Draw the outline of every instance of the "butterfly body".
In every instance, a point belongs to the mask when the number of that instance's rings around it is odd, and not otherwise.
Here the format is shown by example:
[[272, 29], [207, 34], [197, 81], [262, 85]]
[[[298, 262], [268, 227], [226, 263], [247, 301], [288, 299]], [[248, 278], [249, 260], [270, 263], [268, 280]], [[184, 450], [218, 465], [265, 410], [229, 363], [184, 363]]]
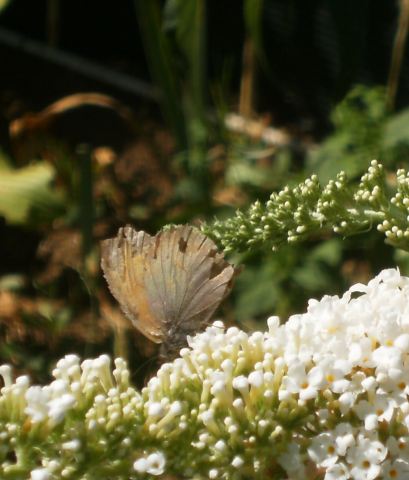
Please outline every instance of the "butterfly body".
[[142, 231], [136, 231], [130, 226], [119, 229], [117, 237], [102, 242], [102, 267], [110, 289], [126, 315], [137, 329], [153, 342], [162, 344], [161, 349], [163, 356], [172, 357], [186, 342], [186, 337], [196, 333], [206, 326], [217, 307], [230, 290], [235, 267], [226, 262], [214, 243], [195, 228], [190, 226], [177, 226], [160, 232], [154, 237]]

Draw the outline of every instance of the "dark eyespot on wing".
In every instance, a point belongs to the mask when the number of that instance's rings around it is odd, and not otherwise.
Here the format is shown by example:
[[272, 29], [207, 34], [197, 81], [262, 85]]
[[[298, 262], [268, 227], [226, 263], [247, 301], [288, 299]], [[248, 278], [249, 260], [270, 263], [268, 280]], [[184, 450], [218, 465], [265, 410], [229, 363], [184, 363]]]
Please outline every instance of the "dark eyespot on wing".
[[187, 241], [183, 237], [179, 239], [179, 248], [180, 252], [185, 253], [187, 246]]

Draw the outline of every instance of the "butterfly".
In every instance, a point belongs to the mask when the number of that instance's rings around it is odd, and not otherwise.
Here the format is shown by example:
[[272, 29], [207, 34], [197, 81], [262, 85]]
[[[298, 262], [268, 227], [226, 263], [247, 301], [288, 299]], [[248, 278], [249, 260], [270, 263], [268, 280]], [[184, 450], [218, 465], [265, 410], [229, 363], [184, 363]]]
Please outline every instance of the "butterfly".
[[161, 344], [161, 357], [166, 358], [173, 358], [186, 343], [186, 336], [195, 334], [206, 326], [215, 310], [230, 291], [235, 270], [218, 250], [214, 242], [194, 227], [186, 225], [180, 225], [163, 230], [152, 236], [143, 231], [137, 231], [129, 226], [120, 228], [116, 237], [102, 241], [101, 247], [102, 253], [101, 266], [111, 292], [118, 302], [122, 310], [136, 328], [151, 341]]

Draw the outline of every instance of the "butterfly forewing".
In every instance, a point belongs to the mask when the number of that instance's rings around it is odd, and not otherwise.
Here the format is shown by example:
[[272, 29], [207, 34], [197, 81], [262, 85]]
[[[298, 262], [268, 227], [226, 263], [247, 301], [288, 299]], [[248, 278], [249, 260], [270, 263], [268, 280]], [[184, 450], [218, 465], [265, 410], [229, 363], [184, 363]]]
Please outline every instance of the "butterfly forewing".
[[125, 314], [143, 334], [155, 343], [160, 343], [163, 339], [161, 323], [154, 313], [143, 281], [146, 264], [146, 253], [150, 245], [154, 242], [154, 238], [142, 231], [137, 232], [130, 227], [126, 227], [119, 230], [117, 237], [103, 241], [101, 245], [102, 253], [102, 268], [112, 294], [116, 298]]
[[183, 335], [191, 334], [199, 330], [209, 319], [225, 296], [230, 291], [234, 268], [225, 261], [222, 255], [218, 253], [215, 244], [195, 228], [188, 226], [182, 226], [159, 233], [155, 244], [156, 256], [151, 272], [153, 277], [157, 279], [157, 294], [165, 299], [165, 310], [167, 314], [164, 320], [168, 329], [174, 331], [178, 328]]

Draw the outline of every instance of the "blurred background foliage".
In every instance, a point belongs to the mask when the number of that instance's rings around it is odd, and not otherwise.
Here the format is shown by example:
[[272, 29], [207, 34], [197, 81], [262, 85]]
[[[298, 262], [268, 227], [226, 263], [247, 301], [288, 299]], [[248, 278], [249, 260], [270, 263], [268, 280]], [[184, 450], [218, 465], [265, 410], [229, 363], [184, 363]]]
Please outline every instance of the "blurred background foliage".
[[[136, 365], [143, 365], [156, 354], [152, 346], [128, 325], [108, 292], [99, 267], [99, 241], [115, 234], [118, 227], [130, 223], [153, 234], [166, 223], [192, 223], [226, 217], [257, 199], [266, 200], [272, 191], [316, 173], [324, 183], [343, 169], [356, 181], [375, 157], [391, 171], [407, 166], [409, 150], [409, 54], [405, 49], [408, 18], [408, 1], [281, 0], [128, 0], [114, 4], [107, 1], [39, 0], [32, 2], [13, 0], [0, 2], [0, 47], [3, 69], [0, 81], [0, 330], [0, 363], [8, 362], [42, 381], [56, 359], [69, 351], [91, 356], [103, 351], [129, 358]], [[403, 273], [409, 273], [408, 256], [385, 245], [375, 231], [345, 240], [328, 236], [273, 252], [233, 255], [231, 261], [244, 265], [232, 294], [218, 313], [228, 322], [239, 322], [244, 329], [263, 329], [266, 315], [286, 316], [305, 309], [308, 298], [341, 292], [353, 282], [365, 281], [382, 268], [398, 264]]]

